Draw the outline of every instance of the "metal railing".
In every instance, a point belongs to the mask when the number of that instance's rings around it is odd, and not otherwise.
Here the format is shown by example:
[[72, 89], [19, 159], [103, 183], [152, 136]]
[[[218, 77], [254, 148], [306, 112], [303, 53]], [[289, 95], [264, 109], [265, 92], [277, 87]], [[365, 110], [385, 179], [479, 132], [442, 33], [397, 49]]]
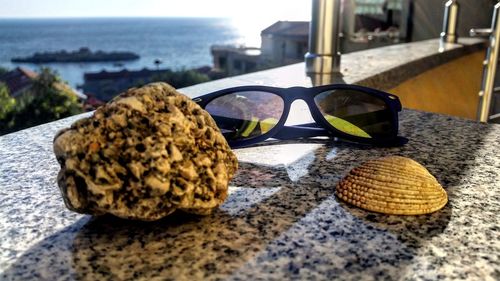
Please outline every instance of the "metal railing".
[[312, 0], [312, 16], [310, 24], [309, 41], [309, 51], [305, 54], [306, 70], [307, 74], [322, 73], [336, 73], [340, 72], [340, 60], [341, 58], [339, 49], [340, 45], [341, 29], [340, 25], [341, 21], [341, 0]]
[[485, 60], [483, 63], [484, 66], [483, 71], [483, 78], [480, 92], [479, 93], [479, 102], [477, 118], [481, 122], [487, 122], [490, 120], [491, 108], [491, 103], [495, 88], [494, 84], [499, 55], [500, 39], [500, 23], [499, 19], [500, 7], [500, 3], [497, 3], [494, 7], [491, 28], [487, 29], [470, 29], [470, 36], [483, 37], [489, 37], [489, 44]]
[[440, 39], [442, 44], [451, 43], [456, 43], [458, 35], [457, 34], [458, 17], [459, 11], [459, 5], [457, 0], [450, 0], [446, 2], [445, 7], [443, 23], [443, 30], [440, 35]]

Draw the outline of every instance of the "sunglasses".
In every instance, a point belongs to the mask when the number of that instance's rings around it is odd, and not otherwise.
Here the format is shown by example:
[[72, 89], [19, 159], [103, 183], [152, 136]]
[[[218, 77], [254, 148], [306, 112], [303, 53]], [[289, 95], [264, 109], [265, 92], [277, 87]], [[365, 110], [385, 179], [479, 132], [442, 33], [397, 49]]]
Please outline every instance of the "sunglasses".
[[[403, 108], [397, 96], [381, 91], [356, 85], [338, 84], [307, 88], [301, 87], [283, 88], [260, 86], [244, 86], [224, 89], [192, 99], [210, 113], [231, 147], [234, 148], [252, 145], [270, 138], [282, 140], [323, 136], [335, 137], [354, 142], [384, 146], [395, 146], [402, 145], [408, 141], [404, 138], [398, 136], [398, 113]], [[308, 106], [315, 123], [285, 126], [291, 104], [298, 99], [304, 100]]]

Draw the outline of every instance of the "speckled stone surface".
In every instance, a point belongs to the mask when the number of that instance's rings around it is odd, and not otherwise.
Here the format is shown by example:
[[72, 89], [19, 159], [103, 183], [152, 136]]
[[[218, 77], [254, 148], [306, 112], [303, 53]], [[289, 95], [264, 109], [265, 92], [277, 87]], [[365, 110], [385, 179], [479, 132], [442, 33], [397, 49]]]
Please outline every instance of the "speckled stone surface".
[[[178, 214], [157, 222], [143, 223], [120, 220], [113, 217], [93, 217], [73, 213], [65, 208], [56, 185], [56, 176], [59, 168], [52, 151], [52, 139], [55, 133], [81, 116], [74, 117], [0, 137], [0, 280], [306, 280], [500, 280], [500, 227], [499, 223], [500, 201], [500, 125], [487, 125], [452, 117], [409, 110], [401, 112], [401, 134], [411, 139], [406, 146], [395, 148], [377, 148], [354, 145], [327, 139], [274, 142], [255, 147], [236, 150], [241, 168], [230, 185], [230, 194], [227, 201], [212, 216], [204, 217]], [[365, 211], [345, 204], [334, 196], [335, 185], [350, 169], [369, 159], [388, 155], [400, 155], [410, 157], [425, 165], [449, 193], [449, 203], [440, 211], [429, 215], [415, 216], [390, 216]], [[186, 91], [193, 93], [213, 86], [206, 84]]]

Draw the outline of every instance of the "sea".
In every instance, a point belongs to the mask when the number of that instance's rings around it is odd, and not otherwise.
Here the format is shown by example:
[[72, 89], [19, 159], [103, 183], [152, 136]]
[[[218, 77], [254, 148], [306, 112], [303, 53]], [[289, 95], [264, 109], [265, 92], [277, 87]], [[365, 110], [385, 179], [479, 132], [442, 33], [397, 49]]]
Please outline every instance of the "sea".
[[[163, 62], [158, 67], [176, 70], [189, 69], [212, 65], [210, 50], [211, 45], [222, 45], [229, 44], [236, 45], [259, 46], [260, 26], [245, 25], [243, 29], [233, 19], [217, 18], [66, 18], [64, 19], [0, 19], [0, 67], [11, 69], [20, 66], [28, 68], [36, 71], [43, 66], [49, 67], [57, 71], [61, 78], [74, 87], [83, 84], [83, 74], [87, 72], [131, 70], [139, 70], [144, 68], [153, 69], [158, 68], [153, 62], [158, 59]], [[93, 51], [130, 51], [140, 55], [140, 59], [119, 64], [111, 62], [99, 63], [52, 63], [46, 64], [12, 63], [11, 58], [30, 56], [36, 52], [50, 52], [62, 50], [71, 51], [77, 50], [85, 46]]]

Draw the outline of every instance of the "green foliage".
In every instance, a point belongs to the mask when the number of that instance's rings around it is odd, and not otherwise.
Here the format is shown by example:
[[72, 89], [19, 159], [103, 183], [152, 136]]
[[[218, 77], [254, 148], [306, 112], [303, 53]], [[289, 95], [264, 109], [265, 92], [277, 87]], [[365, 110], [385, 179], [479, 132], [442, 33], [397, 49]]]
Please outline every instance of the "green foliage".
[[161, 81], [165, 82], [169, 84], [175, 88], [180, 88], [189, 86], [201, 83], [210, 81], [210, 79], [207, 75], [197, 72], [193, 70], [184, 70], [176, 71], [166, 70], [164, 73], [157, 75], [153, 78], [153, 81]]
[[8, 70], [2, 67], [0, 67], [0, 76], [1, 76], [6, 73], [8, 72]]
[[3, 83], [0, 83], [0, 120], [2, 120], [14, 109], [16, 104], [16, 100], [10, 96], [8, 89]]
[[73, 94], [68, 86], [60, 81], [59, 77], [54, 72], [45, 67], [34, 82], [28, 93], [18, 100], [14, 109], [9, 112], [0, 122], [0, 135], [45, 123], [73, 115], [83, 112], [82, 106], [78, 102], [77, 97]]

